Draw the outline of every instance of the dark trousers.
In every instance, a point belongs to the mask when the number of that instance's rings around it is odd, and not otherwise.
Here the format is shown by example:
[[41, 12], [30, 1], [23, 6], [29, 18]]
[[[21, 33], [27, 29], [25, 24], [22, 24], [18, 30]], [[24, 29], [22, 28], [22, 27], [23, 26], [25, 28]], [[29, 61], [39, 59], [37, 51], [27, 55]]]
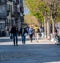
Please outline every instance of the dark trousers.
[[32, 43], [33, 35], [33, 34], [28, 35], [30, 36], [30, 39]]
[[14, 45], [18, 45], [18, 39], [17, 34], [13, 34], [13, 39]]
[[22, 35], [22, 43], [25, 44], [26, 38], [26, 36]]

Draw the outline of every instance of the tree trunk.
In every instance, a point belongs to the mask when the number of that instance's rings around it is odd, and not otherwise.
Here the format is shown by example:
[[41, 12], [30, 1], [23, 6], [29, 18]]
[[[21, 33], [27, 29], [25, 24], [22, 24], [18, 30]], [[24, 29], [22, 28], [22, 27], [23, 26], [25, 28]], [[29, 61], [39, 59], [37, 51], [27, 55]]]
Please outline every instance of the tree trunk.
[[47, 31], [46, 33], [47, 29], [47, 28], [46, 24], [47, 26], [46, 19], [44, 16], [44, 29], [45, 39], [47, 36]]
[[51, 15], [52, 25], [52, 29], [51, 40], [54, 40], [55, 34], [54, 36], [55, 31], [55, 27], [53, 18], [52, 17]]
[[49, 22], [49, 18], [47, 21], [47, 39], [50, 39], [50, 29]]
[[55, 31], [55, 23], [51, 15], [52, 23], [52, 31], [53, 35]]

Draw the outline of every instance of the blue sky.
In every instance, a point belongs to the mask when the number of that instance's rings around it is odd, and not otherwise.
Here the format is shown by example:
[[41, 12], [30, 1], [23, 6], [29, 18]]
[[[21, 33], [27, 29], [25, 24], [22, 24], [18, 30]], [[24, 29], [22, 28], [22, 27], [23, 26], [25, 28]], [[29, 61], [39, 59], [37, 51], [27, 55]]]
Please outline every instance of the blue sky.
[[27, 15], [25, 14], [30, 14], [29, 8], [27, 7], [24, 1], [25, 0], [23, 0], [24, 4], [24, 14]]
[[30, 12], [28, 8], [26, 7], [28, 6], [24, 6], [24, 14], [27, 15], [25, 14], [30, 14]]

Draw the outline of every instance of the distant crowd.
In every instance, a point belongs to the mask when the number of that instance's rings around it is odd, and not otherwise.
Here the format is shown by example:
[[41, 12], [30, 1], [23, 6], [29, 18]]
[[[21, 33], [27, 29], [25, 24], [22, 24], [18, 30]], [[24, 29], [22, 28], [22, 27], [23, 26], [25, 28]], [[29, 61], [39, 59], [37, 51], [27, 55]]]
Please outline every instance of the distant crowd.
[[34, 38], [38, 43], [39, 38], [42, 37], [43, 39], [44, 35], [44, 27], [40, 26], [42, 27], [38, 27], [37, 24], [35, 27], [31, 26], [28, 26], [24, 28], [22, 27], [21, 27], [19, 32], [18, 29], [16, 25], [14, 25], [11, 27], [10, 34], [10, 38], [13, 39], [14, 46], [17, 45], [18, 47], [18, 35], [20, 35], [22, 40], [22, 43], [25, 44], [26, 40], [26, 36], [28, 35], [32, 43], [33, 39]]

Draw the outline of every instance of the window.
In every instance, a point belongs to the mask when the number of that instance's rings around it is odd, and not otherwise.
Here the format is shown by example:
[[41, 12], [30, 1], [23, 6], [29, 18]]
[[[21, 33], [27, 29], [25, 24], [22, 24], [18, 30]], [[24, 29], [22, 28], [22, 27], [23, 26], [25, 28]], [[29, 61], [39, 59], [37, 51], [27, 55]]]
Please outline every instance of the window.
[[0, 0], [0, 4], [6, 4], [7, 0]]
[[6, 6], [6, 5], [0, 5], [0, 18], [6, 17], [6, 13], [7, 15], [6, 11], [7, 13], [6, 9], [7, 11]]

